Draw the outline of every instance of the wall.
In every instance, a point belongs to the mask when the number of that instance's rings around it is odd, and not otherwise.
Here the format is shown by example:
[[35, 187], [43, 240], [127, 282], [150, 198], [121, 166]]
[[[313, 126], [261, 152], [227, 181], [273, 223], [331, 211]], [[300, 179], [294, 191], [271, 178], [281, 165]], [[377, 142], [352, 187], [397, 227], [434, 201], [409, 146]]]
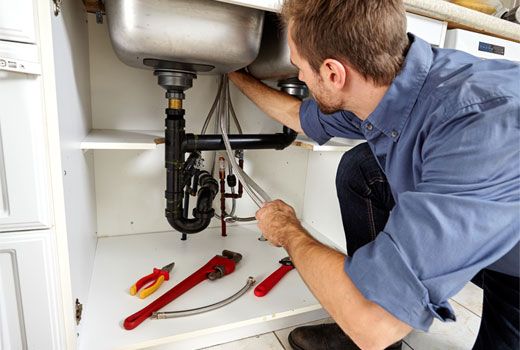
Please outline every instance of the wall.
[[59, 127], [61, 147], [61, 159], [63, 174], [63, 185], [68, 243], [70, 260], [70, 270], [73, 298], [78, 298], [83, 303], [87, 303], [89, 286], [93, 265], [97, 240], [96, 233], [96, 213], [94, 193], [94, 183], [93, 160], [92, 156], [82, 152], [79, 146], [80, 142], [89, 133], [91, 126], [91, 118], [88, 43], [88, 36], [86, 22], [86, 16], [81, 2], [64, 2], [62, 11], [59, 17], [52, 16], [52, 23], [54, 55], [56, 78], [56, 91], [59, 114]]
[[309, 156], [309, 164], [307, 172], [307, 178], [305, 190], [305, 204], [303, 214], [303, 220], [314, 229], [329, 239], [335, 247], [342, 251], [346, 252], [346, 244], [339, 205], [336, 193], [335, 179], [338, 165], [344, 152], [312, 152]]
[[[88, 151], [94, 153], [95, 182], [98, 224], [98, 237], [172, 230], [164, 218], [164, 192], [165, 186], [164, 147], [160, 146], [157, 150], [141, 151]], [[162, 130], [164, 123], [164, 110], [166, 103], [163, 89], [158, 86], [152, 72], [126, 66], [118, 60], [110, 45], [106, 24], [96, 24], [94, 15], [89, 15], [89, 25], [92, 109], [92, 125], [95, 129]], [[280, 198], [292, 204], [301, 217], [303, 204], [308, 152], [298, 148], [290, 147], [283, 151], [266, 150], [258, 151], [246, 151], [246, 171], [274, 198]], [[218, 79], [214, 76], [200, 76], [194, 82], [194, 87], [187, 91], [184, 106], [186, 110], [187, 132], [199, 133], [214, 98]], [[233, 89], [232, 100], [245, 133], [268, 133], [281, 131], [281, 126], [260, 112], [249, 100]], [[254, 215], [257, 208], [248, 197], [238, 201], [237, 215], [242, 216]]]

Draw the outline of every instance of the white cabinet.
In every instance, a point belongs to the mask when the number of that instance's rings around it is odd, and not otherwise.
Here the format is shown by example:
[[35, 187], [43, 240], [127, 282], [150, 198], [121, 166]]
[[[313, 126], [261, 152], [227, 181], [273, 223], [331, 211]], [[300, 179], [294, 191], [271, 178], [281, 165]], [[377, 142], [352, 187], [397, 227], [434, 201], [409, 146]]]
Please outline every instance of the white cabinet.
[[10, 0], [0, 0], [0, 40], [5, 40], [28, 43], [36, 43], [35, 18], [33, 0], [18, 0], [14, 1]]
[[[0, 231], [9, 231], [46, 228], [50, 227], [48, 192], [48, 170], [46, 150], [42, 93], [42, 84], [41, 77], [37, 74], [29, 74], [18, 71], [3, 70], [0, 68], [0, 222]], [[21, 64], [28, 65], [38, 61], [38, 53], [36, 45], [0, 41], [0, 56], [8, 62], [13, 62], [15, 66]]]
[[463, 51], [475, 56], [485, 59], [505, 59], [520, 62], [520, 43], [490, 36], [461, 29], [452, 29], [447, 31], [445, 47]]
[[437, 20], [425, 17], [410, 13], [407, 13], [407, 28], [408, 32], [412, 33], [426, 41], [430, 44], [437, 47], [443, 48], [447, 29], [447, 22]]
[[52, 224], [49, 177], [48, 149], [43, 81], [41, 74], [40, 53], [37, 43], [35, 8], [37, 1], [27, 0], [15, 1], [0, 0], [0, 349], [66, 349], [63, 323], [64, 317], [59, 300], [61, 292], [58, 271], [55, 230], [50, 230]]
[[11, 247], [7, 249], [0, 249], [0, 308], [1, 312], [0, 317], [0, 325], [1, 343], [2, 349], [16, 349], [26, 347], [25, 323], [24, 323], [18, 266], [17, 251]]
[[60, 339], [59, 322], [59, 316], [56, 311], [54, 301], [57, 288], [55, 269], [55, 253], [52, 232], [45, 230], [40, 231], [9, 233], [0, 235], [0, 349], [4, 350], [27, 349], [64, 349]]

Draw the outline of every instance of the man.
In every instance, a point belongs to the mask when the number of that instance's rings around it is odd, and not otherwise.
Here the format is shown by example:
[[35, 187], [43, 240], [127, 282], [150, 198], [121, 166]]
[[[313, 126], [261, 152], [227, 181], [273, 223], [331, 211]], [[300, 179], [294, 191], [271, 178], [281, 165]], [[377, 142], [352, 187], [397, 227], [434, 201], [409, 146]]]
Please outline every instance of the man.
[[434, 319], [456, 320], [448, 300], [473, 278], [484, 290], [483, 316], [474, 349], [519, 349], [519, 290], [520, 170], [520, 66], [509, 61], [481, 60], [461, 52], [431, 48], [425, 41], [406, 33], [406, 19], [402, 0], [285, 0], [282, 15], [288, 26], [288, 40], [293, 64], [299, 68], [299, 79], [307, 84], [315, 99], [302, 102], [269, 88], [243, 72], [230, 73], [229, 78], [268, 115], [323, 144], [333, 136], [367, 139], [367, 143], [357, 146], [343, 156], [338, 169], [336, 186], [346, 235], [348, 256], [320, 244], [303, 229], [292, 208], [279, 200], [267, 204], [257, 212], [258, 226], [270, 242], [287, 250], [304, 281], [337, 324], [296, 328], [288, 339], [295, 349], [401, 349], [400, 340], [414, 328], [426, 331]]

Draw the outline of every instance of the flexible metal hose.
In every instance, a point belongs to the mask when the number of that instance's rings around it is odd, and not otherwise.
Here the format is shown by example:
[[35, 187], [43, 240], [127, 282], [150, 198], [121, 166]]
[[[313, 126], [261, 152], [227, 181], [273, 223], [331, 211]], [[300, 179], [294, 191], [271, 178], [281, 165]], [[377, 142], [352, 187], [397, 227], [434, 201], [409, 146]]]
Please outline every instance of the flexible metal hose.
[[206, 312], [211, 311], [224, 306], [234, 301], [240, 297], [244, 294], [254, 285], [256, 281], [253, 277], [248, 277], [247, 281], [245, 286], [236, 293], [229, 297], [219, 302], [202, 307], [191, 309], [176, 311], [154, 312], [151, 317], [153, 319], [164, 319], [180, 317], [194, 315]]
[[[224, 113], [220, 113], [220, 128], [223, 138], [224, 144], [226, 148], [227, 159], [232, 165], [236, 175], [242, 183], [245, 190], [258, 207], [261, 208], [265, 202], [271, 201], [269, 195], [251, 178], [240, 168], [234, 159], [233, 151], [232, 150], [228, 135], [226, 131], [226, 122], [225, 118], [221, 118]], [[224, 79], [224, 89], [227, 85], [227, 76]], [[223, 108], [222, 104], [220, 107]]]
[[[230, 130], [230, 120], [232, 118], [239, 134], [243, 133], [241, 126], [239, 122], [231, 100], [228, 78], [224, 75], [219, 77], [218, 90], [212, 105], [203, 126], [202, 134], [206, 133], [211, 120], [216, 110], [218, 116], [215, 122], [215, 128], [217, 129], [220, 122], [220, 130], [223, 135], [225, 145], [230, 148], [229, 139], [227, 136]], [[237, 176], [250, 196], [260, 208], [267, 197], [269, 201], [269, 196], [251, 179], [242, 171]], [[229, 223], [238, 221], [244, 222], [255, 221], [255, 216], [250, 217], [241, 218], [234, 215], [236, 210], [236, 201], [233, 197], [231, 211], [224, 219]], [[227, 151], [227, 156], [229, 167], [229, 173], [238, 172], [235, 168], [234, 156], [230, 156]], [[216, 162], [216, 153], [214, 153], [212, 158], [211, 169], [210, 171], [213, 176]], [[252, 186], [258, 188], [251, 190], [248, 183], [243, 180], [247, 179], [253, 182]], [[261, 198], [255, 194], [255, 190], [260, 193]], [[217, 219], [221, 218], [218, 214], [214, 214]], [[222, 124], [226, 125], [222, 132]], [[228, 139], [227, 145], [225, 140]], [[234, 193], [234, 188], [231, 192]], [[240, 169], [238, 166], [235, 167]]]

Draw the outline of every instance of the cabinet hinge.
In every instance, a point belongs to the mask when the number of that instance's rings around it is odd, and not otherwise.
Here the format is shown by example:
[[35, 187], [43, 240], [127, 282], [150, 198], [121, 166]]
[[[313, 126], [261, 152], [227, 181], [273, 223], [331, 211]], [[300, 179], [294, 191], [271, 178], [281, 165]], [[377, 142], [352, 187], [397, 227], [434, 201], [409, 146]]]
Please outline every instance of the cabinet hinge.
[[54, 15], [57, 16], [59, 15], [61, 11], [62, 1], [63, 0], [53, 0], [54, 10]]
[[79, 301], [79, 299], [76, 299], [75, 304], [75, 312], [76, 322], [78, 326], [79, 324], [82, 316], [83, 306]]

